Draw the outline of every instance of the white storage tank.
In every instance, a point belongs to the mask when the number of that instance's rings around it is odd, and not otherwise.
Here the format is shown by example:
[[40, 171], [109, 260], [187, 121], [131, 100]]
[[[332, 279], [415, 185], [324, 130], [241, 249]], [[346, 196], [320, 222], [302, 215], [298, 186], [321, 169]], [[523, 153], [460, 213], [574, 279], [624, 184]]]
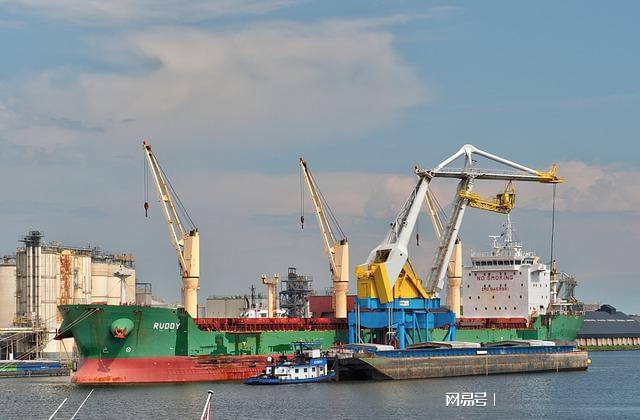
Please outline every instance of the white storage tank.
[[74, 303], [89, 303], [91, 299], [92, 290], [91, 292], [91, 279], [92, 263], [90, 255], [77, 255], [74, 261], [74, 266], [73, 289], [74, 287], [73, 300]]
[[121, 305], [121, 279], [114, 274], [119, 273], [130, 274], [126, 278], [123, 286], [124, 294], [122, 301], [128, 303], [135, 303], [135, 271], [128, 267], [124, 266], [117, 260], [95, 260], [92, 264], [92, 303], [106, 303], [110, 305]]
[[111, 264], [104, 262], [97, 262], [93, 261], [91, 268], [91, 303], [107, 303], [108, 299], [108, 286], [109, 272]]
[[0, 260], [0, 328], [5, 327], [9, 327], [13, 325], [13, 321], [16, 311], [16, 262], [14, 257], [5, 257]]
[[109, 264], [111, 276], [108, 277], [107, 290], [108, 295], [108, 299], [107, 303], [110, 305], [120, 305], [121, 300], [120, 299], [121, 290], [120, 279], [112, 274], [119, 271], [119, 266], [114, 264]]

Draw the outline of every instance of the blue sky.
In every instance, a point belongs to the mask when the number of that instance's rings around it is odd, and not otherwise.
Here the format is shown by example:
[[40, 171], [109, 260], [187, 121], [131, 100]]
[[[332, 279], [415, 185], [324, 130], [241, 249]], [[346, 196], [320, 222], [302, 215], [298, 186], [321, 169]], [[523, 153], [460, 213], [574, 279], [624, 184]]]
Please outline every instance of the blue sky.
[[[640, 312], [636, 298], [640, 290], [633, 264], [640, 237], [639, 149], [640, 55], [637, 2], [481, 2], [298, 1], [292, 0], [185, 2], [166, 0], [37, 2], [33, 0], [0, 1], [0, 169], [5, 195], [0, 207], [0, 251], [10, 253], [29, 228], [43, 229], [48, 239], [76, 245], [92, 244], [137, 254], [140, 280], [153, 282], [155, 293], [174, 300], [180, 295], [177, 267], [157, 205], [153, 202], [150, 219], [143, 218], [142, 138], [148, 138], [202, 232], [203, 272], [202, 295], [242, 293], [264, 273], [284, 272], [290, 264], [315, 277], [318, 288], [330, 286], [327, 266], [311, 214], [307, 214], [309, 229], [298, 228], [299, 198], [297, 156], [304, 155], [350, 238], [354, 266], [383, 238], [386, 227], [411, 189], [413, 165], [434, 166], [467, 142], [532, 167], [545, 168], [556, 161], [567, 180], [558, 190], [557, 255], [562, 269], [575, 274], [580, 283], [578, 295], [588, 301], [609, 302], [628, 312]], [[550, 188], [523, 185], [513, 217], [524, 240], [544, 257], [549, 253]], [[502, 217], [469, 211], [462, 230], [466, 250], [485, 248], [488, 235], [500, 230]], [[418, 267], [428, 267], [431, 257], [429, 221], [423, 216], [420, 235], [430, 241], [413, 251]], [[450, 200], [448, 187], [441, 187], [442, 201]]]

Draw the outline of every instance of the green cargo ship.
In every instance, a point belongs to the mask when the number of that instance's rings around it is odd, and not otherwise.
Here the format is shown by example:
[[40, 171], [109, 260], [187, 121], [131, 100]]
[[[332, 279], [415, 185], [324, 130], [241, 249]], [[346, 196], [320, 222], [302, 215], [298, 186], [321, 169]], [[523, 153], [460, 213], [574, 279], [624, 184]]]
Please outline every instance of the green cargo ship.
[[[139, 306], [85, 305], [60, 305], [63, 320], [57, 339], [74, 337], [81, 359], [72, 381], [79, 384], [120, 384], [240, 380], [260, 373], [266, 365], [266, 356], [292, 352], [291, 343], [299, 340], [320, 342], [323, 349], [348, 341], [346, 321], [328, 318], [285, 318], [263, 319], [237, 318], [208, 318], [193, 320], [183, 308], [160, 308]], [[582, 316], [557, 315], [537, 320], [531, 329], [485, 329], [457, 328], [456, 339], [460, 341], [485, 342], [514, 339], [574, 340], [582, 321]], [[432, 340], [442, 339], [447, 331], [435, 329], [431, 333]]]
[[[336, 320], [324, 318], [310, 318], [253, 319], [245, 318], [217, 319], [201, 319], [196, 322], [183, 308], [160, 308], [139, 306], [85, 305], [62, 305], [58, 307], [64, 319], [56, 339], [74, 338], [81, 359], [72, 381], [79, 384], [185, 382], [231, 380], [240, 380], [258, 374], [266, 365], [266, 355], [275, 355], [291, 351], [291, 343], [298, 340], [319, 342], [324, 349], [346, 340], [346, 325]], [[226, 330], [218, 329], [224, 325]]]

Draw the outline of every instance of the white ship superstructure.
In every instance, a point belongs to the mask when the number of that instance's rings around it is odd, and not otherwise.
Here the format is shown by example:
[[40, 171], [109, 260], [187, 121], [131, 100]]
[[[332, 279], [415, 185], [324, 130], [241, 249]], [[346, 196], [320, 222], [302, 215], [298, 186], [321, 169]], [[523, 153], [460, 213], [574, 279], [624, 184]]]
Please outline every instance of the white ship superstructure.
[[509, 215], [501, 236], [490, 236], [493, 242], [491, 252], [471, 252], [471, 266], [463, 266], [462, 293], [463, 318], [529, 318], [545, 314], [550, 301], [550, 271], [547, 265], [540, 263], [534, 252], [523, 252], [522, 242], [514, 240], [514, 231]]

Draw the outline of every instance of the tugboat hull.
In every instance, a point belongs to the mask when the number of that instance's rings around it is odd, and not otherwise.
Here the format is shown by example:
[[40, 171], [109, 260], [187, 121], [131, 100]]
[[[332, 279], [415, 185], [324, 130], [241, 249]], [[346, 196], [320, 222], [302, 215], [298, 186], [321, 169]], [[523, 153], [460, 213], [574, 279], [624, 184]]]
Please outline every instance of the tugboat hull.
[[335, 380], [336, 376], [335, 372], [330, 372], [329, 374], [320, 376], [321, 377], [298, 379], [282, 379], [270, 377], [260, 378], [262, 377], [255, 377], [247, 379], [244, 383], [248, 385], [275, 385], [292, 384], [307, 383], [326, 382]]

